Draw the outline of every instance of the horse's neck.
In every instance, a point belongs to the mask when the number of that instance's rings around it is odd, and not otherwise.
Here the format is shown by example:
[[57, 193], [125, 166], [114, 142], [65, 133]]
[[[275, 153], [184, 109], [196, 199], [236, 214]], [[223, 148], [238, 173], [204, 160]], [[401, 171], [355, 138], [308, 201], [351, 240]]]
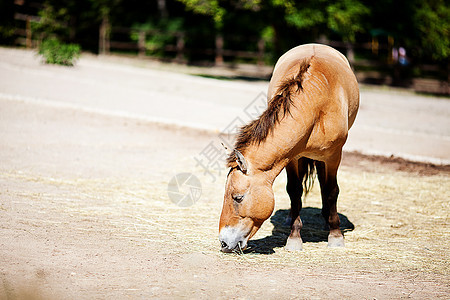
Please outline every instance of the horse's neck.
[[275, 127], [265, 140], [258, 144], [253, 144], [246, 148], [246, 157], [254, 169], [259, 171], [263, 171], [270, 175], [274, 179], [290, 161], [292, 159], [305, 150], [306, 145], [314, 127], [314, 114], [311, 108], [302, 104], [305, 100], [296, 101], [296, 106], [292, 108], [290, 113], [285, 116]]
[[246, 159], [248, 160], [251, 170], [255, 173], [263, 172], [272, 183], [290, 160], [290, 153], [295, 146], [291, 145], [294, 143], [282, 143], [281, 139], [274, 138], [275, 132], [271, 137], [262, 142], [258, 145], [253, 145], [247, 148], [246, 153]]

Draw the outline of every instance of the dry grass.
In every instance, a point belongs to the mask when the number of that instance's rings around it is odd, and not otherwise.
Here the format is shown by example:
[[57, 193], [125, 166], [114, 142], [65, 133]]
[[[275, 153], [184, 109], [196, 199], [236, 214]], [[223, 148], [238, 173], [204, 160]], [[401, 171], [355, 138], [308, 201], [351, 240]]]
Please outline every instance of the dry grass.
[[[301, 253], [286, 252], [282, 246], [286, 239], [288, 228], [282, 226], [282, 219], [289, 207], [289, 201], [285, 191], [285, 177], [282, 173], [274, 185], [276, 200], [275, 214], [270, 221], [266, 222], [254, 238], [253, 250], [242, 256], [221, 254], [218, 250], [217, 227], [222, 201], [224, 176], [215, 182], [202, 175], [201, 170], [195, 170], [203, 185], [202, 199], [192, 207], [180, 208], [169, 202], [166, 189], [169, 179], [158, 182], [151, 182], [133, 179], [56, 179], [21, 173], [2, 173], [0, 178], [9, 182], [9, 189], [3, 193], [3, 198], [14, 202], [3, 204], [1, 210], [8, 210], [8, 205], [18, 205], [22, 199], [34, 199], [37, 206], [45, 206], [48, 218], [37, 216], [35, 220], [24, 218], [16, 221], [32, 226], [43, 221], [55, 224], [69, 224], [71, 218], [76, 220], [74, 230], [79, 232], [102, 231], [117, 239], [121, 239], [143, 248], [150, 243], [163, 246], [172, 254], [202, 252], [226, 261], [232, 260], [247, 264], [266, 266], [297, 266], [306, 264], [318, 268], [337, 267], [358, 273], [383, 272], [400, 272], [417, 271], [449, 276], [449, 251], [450, 245], [449, 222], [450, 177], [444, 175], [434, 176], [420, 176], [408, 173], [372, 173], [344, 168], [339, 177], [341, 192], [339, 202], [339, 211], [349, 222], [344, 222], [346, 249], [327, 249], [326, 244], [326, 232], [322, 230], [319, 209], [321, 205], [317, 183], [304, 203], [303, 217], [305, 224], [302, 237], [307, 240]], [[26, 185], [42, 186], [42, 192], [27, 192]], [[16, 190], [10, 187], [21, 186]]]

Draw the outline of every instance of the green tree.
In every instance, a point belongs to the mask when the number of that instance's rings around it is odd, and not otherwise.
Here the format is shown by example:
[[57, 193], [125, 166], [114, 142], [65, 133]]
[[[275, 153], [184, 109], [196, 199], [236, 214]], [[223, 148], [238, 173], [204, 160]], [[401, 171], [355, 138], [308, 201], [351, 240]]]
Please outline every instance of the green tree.
[[365, 16], [369, 15], [370, 11], [371, 10], [358, 0], [339, 0], [331, 3], [327, 7], [327, 24], [330, 29], [335, 31], [341, 35], [344, 41], [352, 43], [356, 42], [355, 41], [356, 33], [364, 32], [363, 19]]
[[46, 2], [43, 7], [38, 13], [41, 21], [33, 23], [32, 28], [35, 34], [39, 35], [39, 38], [45, 39], [55, 35], [60, 37], [67, 38], [69, 30], [68, 24], [70, 17], [67, 8], [57, 8], [48, 2]]
[[195, 13], [210, 16], [214, 22], [216, 29], [220, 30], [223, 26], [223, 19], [226, 12], [224, 8], [220, 6], [218, 0], [176, 0], [182, 3], [186, 6], [187, 10], [193, 11]]
[[325, 23], [327, 18], [326, 14], [325, 5], [327, 1], [322, 0], [310, 1], [302, 1], [299, 6], [296, 1], [288, 0], [290, 1], [272, 0], [272, 5], [276, 7], [283, 7], [285, 11], [284, 18], [286, 22], [290, 25], [300, 29], [312, 29], [315, 27]]
[[450, 58], [450, 6], [443, 0], [429, 0], [427, 1], [416, 1], [414, 12], [412, 19], [413, 23], [417, 29], [420, 46], [420, 53], [423, 55], [430, 56], [436, 60], [442, 60]]
[[326, 0], [304, 1], [300, 2], [291, 0], [286, 1], [278, 0], [271, 0], [272, 6], [284, 8], [284, 16], [286, 23], [298, 29], [311, 31], [315, 33], [316, 38], [321, 34], [332, 32], [338, 33], [347, 44], [348, 51], [347, 55], [350, 61], [353, 61], [353, 50], [352, 43], [355, 43], [356, 34], [360, 32], [364, 32], [364, 17], [370, 14], [370, 9], [363, 4], [360, 0], [346, 0], [330, 1]]
[[356, 34], [360, 32], [364, 32], [363, 17], [367, 16], [370, 12], [369, 8], [368, 8], [358, 0], [340, 0], [328, 5], [327, 10], [328, 15], [327, 22], [329, 29], [330, 29], [340, 34], [347, 45], [347, 57], [352, 64], [354, 61], [353, 43], [355, 43]]

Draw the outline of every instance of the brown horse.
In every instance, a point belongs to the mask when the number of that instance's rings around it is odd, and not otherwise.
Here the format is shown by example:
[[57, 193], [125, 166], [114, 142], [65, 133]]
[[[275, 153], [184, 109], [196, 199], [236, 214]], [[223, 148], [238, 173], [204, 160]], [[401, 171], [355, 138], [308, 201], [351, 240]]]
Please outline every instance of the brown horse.
[[274, 208], [274, 197], [272, 186], [275, 179], [285, 167], [287, 174], [287, 191], [291, 200], [291, 232], [286, 245], [288, 250], [302, 250], [302, 242], [300, 234], [302, 223], [299, 214], [302, 206], [301, 199], [303, 192], [307, 193], [316, 170], [320, 185], [323, 206], [322, 214], [330, 228], [327, 244], [331, 247], [344, 246], [344, 239], [339, 227], [340, 222], [336, 206], [339, 190], [336, 178], [339, 165], [341, 160], [342, 148], [347, 139], [348, 131], [355, 119], [359, 105], [359, 89], [356, 79], [346, 58], [338, 51], [328, 46], [316, 44], [297, 46], [281, 56], [275, 67], [268, 91], [268, 107], [259, 118], [242, 127], [235, 143], [235, 148], [228, 158], [229, 172], [227, 178], [223, 207], [219, 227], [219, 237], [223, 252], [230, 252], [246, 248], [248, 241], [271, 215]]

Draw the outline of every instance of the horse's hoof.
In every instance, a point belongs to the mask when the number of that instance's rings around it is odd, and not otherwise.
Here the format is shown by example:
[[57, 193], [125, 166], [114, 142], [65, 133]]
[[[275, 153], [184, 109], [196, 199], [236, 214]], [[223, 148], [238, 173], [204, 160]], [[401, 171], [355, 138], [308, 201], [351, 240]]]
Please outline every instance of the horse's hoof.
[[302, 239], [297, 237], [298, 238], [293, 238], [289, 237], [285, 246], [285, 249], [289, 251], [301, 251], [302, 249]]
[[328, 239], [328, 247], [345, 247], [344, 239], [343, 236], [329, 236]]

